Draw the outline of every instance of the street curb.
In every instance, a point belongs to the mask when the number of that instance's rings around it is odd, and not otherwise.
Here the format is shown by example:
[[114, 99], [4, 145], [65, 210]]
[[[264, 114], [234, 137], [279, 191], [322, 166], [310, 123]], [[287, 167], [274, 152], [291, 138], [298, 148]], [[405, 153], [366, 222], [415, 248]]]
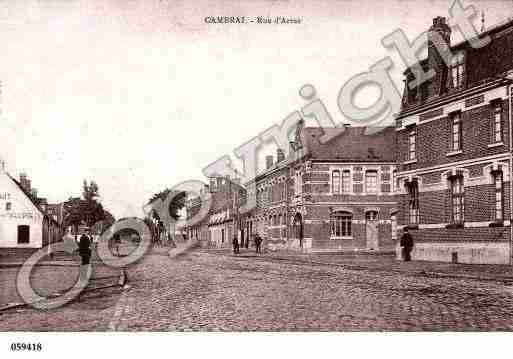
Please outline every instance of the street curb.
[[[368, 267], [355, 265], [330, 262], [324, 262], [308, 260], [297, 258], [290, 258], [274, 255], [269, 256], [239, 255], [240, 258], [272, 258], [280, 260], [300, 262], [303, 263], [310, 264], [334, 266], [350, 270], [380, 271], [403, 274], [415, 275], [420, 276], [445, 278], [466, 279], [494, 282], [511, 283], [513, 284], [513, 277], [499, 277], [475, 275], [452, 273], [453, 274], [448, 273], [422, 270], [418, 271], [412, 271], [397, 269], [385, 269]], [[230, 254], [223, 254], [228, 256]], [[208, 251], [205, 251], [206, 254]]]
[[[80, 293], [78, 297], [73, 300], [73, 301], [77, 300], [80, 301], [80, 296], [85, 293], [93, 292], [97, 290], [106, 289], [114, 287], [119, 287], [124, 288], [128, 280], [125, 270], [123, 269], [121, 274], [116, 284], [107, 285], [91, 288], [86, 288]], [[0, 315], [5, 311], [18, 308], [22, 308], [30, 306], [31, 303], [9, 303], [3, 306], [0, 306]], [[50, 295], [45, 298], [54, 298], [62, 295], [61, 291]], [[96, 278], [99, 279], [106, 279], [104, 278]]]
[[446, 273], [442, 272], [435, 272], [422, 270], [420, 271], [408, 271], [396, 269], [384, 269], [364, 267], [360, 266], [360, 267], [329, 262], [307, 261], [301, 261], [307, 263], [312, 263], [322, 265], [329, 265], [341, 267], [350, 270], [358, 270], [381, 271], [399, 273], [403, 274], [420, 275], [427, 276], [448, 278], [467, 279], [479, 280], [484, 281], [507, 282], [513, 282], [513, 277], [501, 277], [479, 276], [460, 274], [455, 273], [451, 274]]

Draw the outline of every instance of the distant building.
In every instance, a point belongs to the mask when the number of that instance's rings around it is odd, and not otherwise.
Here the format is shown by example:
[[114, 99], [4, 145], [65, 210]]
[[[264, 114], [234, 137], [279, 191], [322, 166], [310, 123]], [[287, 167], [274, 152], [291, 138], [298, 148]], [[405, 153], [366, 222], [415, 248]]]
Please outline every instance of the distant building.
[[[415, 240], [413, 259], [466, 262], [471, 263], [509, 263], [511, 256], [510, 229], [510, 189], [511, 121], [512, 81], [505, 78], [513, 78], [513, 20], [506, 22], [483, 32], [480, 36], [489, 36], [491, 42], [482, 48], [472, 48], [469, 42], [451, 44], [451, 30], [444, 17], [436, 17], [428, 33], [428, 57], [420, 63], [424, 71], [435, 70], [435, 76], [419, 86], [411, 88], [406, 84], [414, 78], [414, 71], [410, 68], [405, 71], [405, 84], [401, 110], [396, 119], [398, 172], [397, 180], [400, 202], [398, 219], [400, 227], [408, 226]], [[448, 64], [442, 59], [448, 55]]]
[[[244, 191], [240, 186], [241, 196], [245, 197], [237, 209], [233, 207], [234, 189], [239, 191], [239, 186], [223, 178], [214, 179], [208, 188], [214, 198], [211, 212], [197, 225], [189, 228], [189, 236], [210, 241], [214, 246], [231, 245], [235, 220], [239, 231], [237, 235], [243, 245], [252, 243], [255, 234], [259, 233], [265, 240], [265, 245], [272, 249], [286, 248], [305, 251], [382, 250], [392, 251], [395, 247], [397, 206], [393, 185], [393, 176], [396, 171], [394, 153], [395, 131], [393, 127], [377, 129], [374, 134], [366, 134], [367, 128], [359, 127], [341, 129], [325, 128], [333, 137], [328, 143], [322, 144], [319, 139], [322, 133], [320, 128], [304, 128], [299, 124], [296, 137], [287, 157], [282, 149], [278, 149], [275, 162], [273, 156], [267, 156], [265, 169], [245, 185]], [[187, 204], [188, 220], [197, 213], [202, 204], [197, 197]], [[251, 204], [253, 198], [257, 201]]]
[[232, 245], [232, 240], [235, 235], [240, 239], [242, 234], [240, 224], [239, 208], [244, 205], [246, 198], [246, 190], [236, 181], [224, 176], [218, 176], [209, 178], [209, 185], [205, 187], [201, 195], [204, 199], [208, 197], [211, 201], [209, 212], [198, 221], [191, 224], [191, 222], [200, 211], [202, 207], [206, 202], [201, 200], [201, 197], [196, 197], [189, 199], [186, 203], [186, 218], [189, 223], [185, 228], [188, 238], [200, 240], [203, 245], [213, 247], [228, 247]]

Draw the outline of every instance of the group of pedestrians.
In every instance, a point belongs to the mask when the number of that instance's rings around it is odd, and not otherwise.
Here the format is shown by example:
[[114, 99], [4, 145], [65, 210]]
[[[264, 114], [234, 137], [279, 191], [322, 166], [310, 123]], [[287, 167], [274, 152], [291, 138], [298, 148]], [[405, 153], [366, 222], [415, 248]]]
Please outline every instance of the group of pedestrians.
[[[257, 233], [253, 236], [255, 247], [256, 254], [257, 253], [262, 253], [262, 248], [261, 248], [263, 240], [261, 236]], [[239, 254], [240, 252], [240, 246], [238, 238], [234, 236], [232, 244], [233, 246], [233, 250], [234, 254]], [[248, 247], [246, 244], [246, 248]]]
[[[411, 253], [413, 249], [414, 245], [414, 240], [406, 226], [403, 230], [403, 234], [400, 240], [401, 252], [401, 256], [402, 260], [407, 261], [411, 261]], [[263, 240], [261, 236], [257, 233], [253, 236], [255, 247], [256, 253], [262, 253], [262, 244]], [[232, 244], [233, 244], [233, 250], [234, 254], [240, 254], [240, 247], [238, 237], [234, 236]]]

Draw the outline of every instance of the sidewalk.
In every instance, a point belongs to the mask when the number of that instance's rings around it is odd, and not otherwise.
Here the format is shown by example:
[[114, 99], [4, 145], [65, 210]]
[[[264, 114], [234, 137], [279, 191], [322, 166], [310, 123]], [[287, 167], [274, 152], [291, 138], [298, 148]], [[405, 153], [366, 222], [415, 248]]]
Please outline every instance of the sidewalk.
[[404, 262], [396, 260], [395, 255], [385, 254], [381, 255], [371, 254], [306, 254], [290, 251], [268, 251], [263, 254], [256, 254], [254, 249], [244, 249], [239, 250], [241, 254], [235, 255], [231, 249], [202, 249], [202, 251], [225, 255], [237, 256], [247, 258], [279, 260], [306, 263], [314, 265], [331, 265], [340, 267], [350, 270], [360, 270], [399, 273], [430, 277], [441, 277], [471, 279], [486, 281], [499, 281], [513, 284], [513, 266], [506, 265], [482, 264], [455, 264], [443, 262], [434, 262], [420, 261]]

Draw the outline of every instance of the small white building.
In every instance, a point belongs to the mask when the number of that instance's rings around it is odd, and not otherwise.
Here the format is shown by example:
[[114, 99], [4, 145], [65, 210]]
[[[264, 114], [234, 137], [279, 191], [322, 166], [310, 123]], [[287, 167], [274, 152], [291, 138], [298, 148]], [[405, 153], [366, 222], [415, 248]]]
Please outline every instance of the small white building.
[[43, 210], [30, 195], [30, 190], [26, 186], [27, 182], [30, 187], [30, 181], [26, 179], [26, 175], [20, 175], [20, 182], [10, 176], [0, 162], [0, 248], [16, 249], [31, 248], [35, 249], [40, 248], [50, 243], [60, 240], [60, 231], [58, 223], [50, 216], [45, 214]]

